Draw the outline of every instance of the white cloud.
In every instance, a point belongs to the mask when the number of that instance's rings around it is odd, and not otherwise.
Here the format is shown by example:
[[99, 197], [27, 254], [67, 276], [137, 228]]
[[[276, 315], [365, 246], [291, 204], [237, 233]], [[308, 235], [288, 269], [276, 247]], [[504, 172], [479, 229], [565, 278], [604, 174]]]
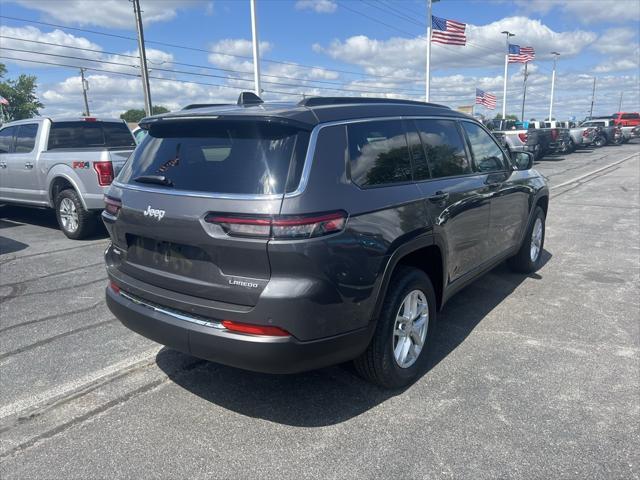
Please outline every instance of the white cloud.
[[[596, 34], [587, 31], [555, 32], [537, 20], [533, 20], [525, 17], [510, 17], [482, 26], [468, 25], [468, 45], [464, 47], [448, 46], [433, 44], [432, 55], [432, 65], [434, 69], [445, 68], [495, 67], [503, 64], [505, 47], [504, 37], [500, 32], [507, 30], [522, 33], [512, 41], [523, 46], [534, 46], [539, 60], [551, 59], [550, 52], [556, 50], [562, 52], [563, 56], [570, 57], [576, 55], [597, 39]], [[369, 74], [388, 75], [398, 78], [416, 77], [417, 73], [424, 71], [426, 44], [426, 37], [403, 38], [397, 37], [386, 40], [373, 39], [363, 35], [357, 35], [343, 40], [334, 40], [326, 47], [317, 44], [313, 46], [314, 51], [328, 54], [331, 58], [363, 67]]]
[[[2, 38], [1, 42], [4, 53], [11, 57], [27, 60], [45, 61], [59, 63], [69, 63], [78, 64], [76, 60], [60, 57], [55, 57], [11, 50], [9, 49], [27, 50], [31, 52], [35, 52], [78, 57], [80, 59], [101, 57], [101, 53], [90, 52], [78, 49], [81, 48], [101, 51], [101, 47], [85, 38], [75, 36], [57, 29], [46, 33], [33, 26], [21, 27], [11, 27], [4, 25], [0, 25], [0, 35], [12, 38]], [[8, 63], [20, 64], [29, 68], [36, 68], [36, 64], [28, 62], [11, 61], [2, 59]], [[40, 43], [33, 43], [33, 41], [49, 43], [54, 45], [48, 45]]]
[[640, 21], [640, 3], [636, 0], [615, 0], [611, 1], [597, 0], [516, 0], [516, 3], [527, 13], [537, 13], [546, 14], [555, 9], [559, 10], [570, 18], [575, 19], [586, 24], [591, 24], [609, 22], [615, 23], [636, 22]]
[[[245, 39], [235, 39], [227, 38], [211, 44], [210, 48], [211, 52], [208, 56], [208, 61], [215, 66], [249, 73], [253, 71], [252, 50], [252, 41]], [[262, 55], [272, 50], [272, 44], [262, 40], [259, 44], [260, 54]], [[247, 57], [245, 59], [237, 57]]]
[[[74, 24], [83, 26], [92, 25], [103, 27], [109, 27], [135, 29], [135, 22], [132, 4], [125, 0], [12, 0], [27, 8], [34, 9], [45, 13], [49, 17], [66, 24]], [[203, 2], [196, 0], [167, 0], [159, 1], [141, 0], [141, 6], [144, 24], [171, 20], [175, 17], [178, 9], [191, 7]]]
[[296, 10], [312, 10], [318, 13], [334, 13], [337, 8], [337, 3], [333, 0], [298, 0], [295, 5]]

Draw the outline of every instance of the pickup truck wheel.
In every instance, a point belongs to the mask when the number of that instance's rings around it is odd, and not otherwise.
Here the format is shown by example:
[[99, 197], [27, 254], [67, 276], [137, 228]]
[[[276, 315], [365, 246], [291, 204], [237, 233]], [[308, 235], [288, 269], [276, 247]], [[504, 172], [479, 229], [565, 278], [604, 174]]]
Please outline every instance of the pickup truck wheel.
[[97, 224], [95, 215], [85, 209], [77, 193], [72, 189], [65, 189], [58, 193], [55, 200], [55, 207], [57, 220], [61, 229], [66, 236], [71, 239], [82, 239], [92, 234], [95, 230]]
[[400, 388], [412, 383], [422, 372], [426, 362], [436, 320], [435, 292], [429, 277], [421, 270], [409, 267], [400, 267], [394, 274], [388, 289], [372, 340], [366, 351], [354, 361], [355, 370], [365, 379], [385, 388]]
[[541, 207], [536, 207], [532, 221], [528, 228], [521, 246], [517, 254], [508, 261], [509, 265], [514, 271], [522, 273], [532, 273], [540, 268], [545, 236], [545, 214]]
[[596, 137], [593, 142], [596, 147], [602, 147], [606, 145], [607, 143], [607, 141], [605, 137], [601, 135], [597, 137]]

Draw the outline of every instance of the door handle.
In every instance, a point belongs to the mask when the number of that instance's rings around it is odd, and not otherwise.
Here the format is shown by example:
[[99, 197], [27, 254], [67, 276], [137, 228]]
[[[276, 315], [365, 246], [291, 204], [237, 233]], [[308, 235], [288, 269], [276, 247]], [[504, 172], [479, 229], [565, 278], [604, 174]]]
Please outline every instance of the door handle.
[[4, 168], [3, 169], [7, 168], [7, 164], [5, 162], [1, 162], [0, 164], [0, 168]]
[[29, 162], [27, 162], [26, 164], [25, 162], [25, 166], [27, 169], [31, 169], [33, 168], [33, 164]]
[[441, 191], [437, 191], [434, 195], [428, 197], [428, 200], [432, 202], [433, 203], [440, 203], [446, 201], [449, 197], [449, 193]]

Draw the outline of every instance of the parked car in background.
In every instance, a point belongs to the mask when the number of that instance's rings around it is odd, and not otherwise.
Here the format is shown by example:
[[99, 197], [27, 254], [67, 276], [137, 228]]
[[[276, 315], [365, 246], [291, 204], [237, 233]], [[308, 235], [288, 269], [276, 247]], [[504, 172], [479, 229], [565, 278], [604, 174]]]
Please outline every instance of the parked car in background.
[[609, 144], [618, 145], [624, 142], [624, 138], [621, 128], [615, 124], [613, 119], [609, 117], [603, 117], [599, 118], [594, 118], [584, 122], [579, 126], [584, 127], [596, 128], [596, 136], [592, 143], [596, 146], [601, 147]]
[[624, 144], [630, 140], [635, 139], [640, 137], [640, 125], [638, 126], [621, 126], [620, 128], [622, 132], [623, 140]]
[[492, 120], [487, 123], [487, 126], [491, 131], [494, 136], [508, 152], [528, 152], [533, 154], [536, 160], [543, 156], [542, 145], [539, 132], [535, 130], [531, 131], [520, 122], [509, 120]]
[[528, 129], [535, 129], [541, 132], [540, 137], [541, 139], [543, 155], [555, 153], [571, 153], [575, 148], [571, 141], [570, 133], [568, 128], [557, 124], [551, 127], [551, 122], [532, 121], [528, 122]]
[[622, 112], [618, 112], [614, 114], [613, 113], [612, 118], [615, 124], [621, 126], [640, 126], [640, 113], [634, 112], [635, 113]]
[[54, 208], [60, 227], [66, 236], [73, 239], [79, 239], [91, 234], [99, 221], [99, 214], [104, 206], [104, 193], [135, 147], [135, 141], [124, 120], [83, 117], [79, 118], [37, 118], [7, 123], [0, 129], [0, 203]]
[[578, 148], [591, 146], [596, 137], [597, 129], [590, 127], [577, 127], [575, 122], [567, 121], [544, 121], [544, 128], [560, 128], [568, 130], [570, 144], [566, 151], [571, 152]]
[[541, 266], [549, 193], [544, 178], [532, 168], [533, 155], [521, 152], [510, 158], [485, 128], [473, 118], [440, 105], [390, 99], [312, 97], [295, 104], [264, 104], [256, 95], [244, 93], [237, 105], [186, 110], [147, 118], [140, 123], [149, 133], [108, 191], [103, 219], [113, 241], [104, 254], [110, 283], [106, 290], [107, 306], [125, 326], [153, 340], [198, 357], [246, 369], [274, 373], [292, 373], [353, 360], [360, 375], [384, 387], [399, 388], [412, 382], [424, 371], [437, 322], [436, 314], [453, 294], [507, 258], [516, 271], [532, 272]]

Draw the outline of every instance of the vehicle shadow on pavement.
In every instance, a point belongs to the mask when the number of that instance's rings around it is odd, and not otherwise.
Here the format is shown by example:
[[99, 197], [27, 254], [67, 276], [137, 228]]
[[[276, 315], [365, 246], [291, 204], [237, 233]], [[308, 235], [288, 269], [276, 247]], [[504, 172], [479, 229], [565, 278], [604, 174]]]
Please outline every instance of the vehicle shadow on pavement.
[[[0, 208], [0, 229], [9, 228], [29, 224], [60, 231], [60, 234], [63, 235], [58, 224], [54, 210], [50, 209], [32, 208], [9, 205], [5, 205]], [[104, 238], [108, 235], [106, 230], [100, 221], [99, 226], [95, 234], [82, 240], [75, 241], [94, 240]]]
[[3, 255], [17, 252], [29, 247], [29, 245], [0, 235], [0, 255]]
[[[165, 348], [157, 354], [156, 363], [175, 384], [211, 403], [242, 415], [297, 427], [319, 427], [337, 424], [364, 413], [394, 396], [401, 394], [405, 390], [384, 390], [359, 378], [349, 364], [294, 375], [271, 375], [251, 372], [195, 359], [187, 369], [175, 369], [176, 362], [184, 361], [187, 356]], [[439, 317], [439, 323], [429, 356], [424, 376], [461, 344], [486, 315], [508, 296], [527, 278], [542, 279], [539, 274], [525, 275], [512, 273], [504, 263], [480, 281], [472, 284], [451, 299]], [[552, 256], [546, 249], [543, 253], [543, 263], [547, 263]]]

